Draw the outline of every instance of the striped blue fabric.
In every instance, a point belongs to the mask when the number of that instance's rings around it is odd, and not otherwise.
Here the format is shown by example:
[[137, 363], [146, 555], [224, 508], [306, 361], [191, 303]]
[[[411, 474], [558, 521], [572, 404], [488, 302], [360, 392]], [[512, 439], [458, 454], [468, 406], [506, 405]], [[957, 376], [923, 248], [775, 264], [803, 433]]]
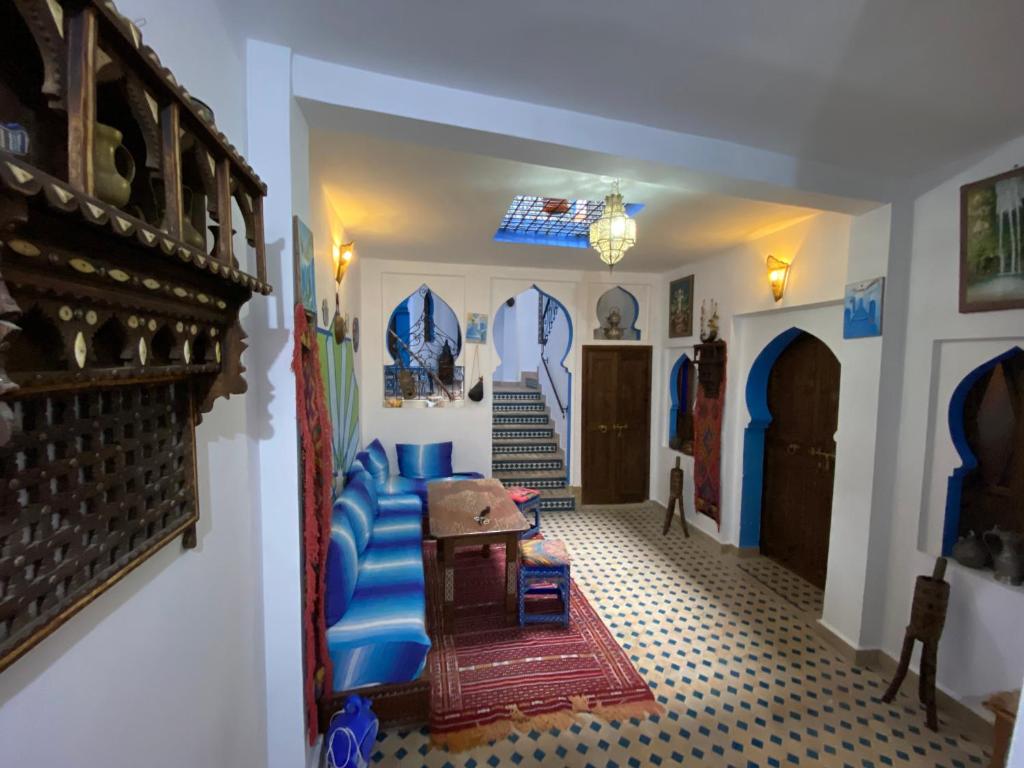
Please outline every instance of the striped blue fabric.
[[452, 462], [452, 441], [424, 444], [396, 444], [396, 450], [400, 474], [404, 477], [418, 479], [430, 479], [449, 476], [453, 475]]
[[355, 478], [345, 489], [335, 502], [333, 515], [344, 513], [352, 530], [358, 550], [361, 554], [365, 550], [368, 544], [376, 515], [375, 492], [369, 490], [373, 483], [366, 484], [361, 478]]
[[390, 474], [390, 466], [385, 448], [378, 439], [374, 439], [367, 447], [365, 452], [366, 458], [366, 467], [373, 477], [379, 487], [386, 482]]
[[334, 505], [326, 574], [327, 582], [326, 613], [328, 625], [327, 641], [334, 668], [333, 689], [343, 691], [378, 684], [408, 682], [421, 674], [430, 646], [425, 627], [425, 589], [422, 555], [422, 505], [415, 494], [378, 495], [370, 475], [357, 469], [348, 473], [348, 484]]
[[381, 500], [389, 495], [402, 494], [414, 494], [420, 498], [424, 516], [428, 511], [428, 483], [437, 482], [476, 479], [483, 479], [483, 474], [470, 472], [468, 473], [456, 473], [448, 477], [427, 479], [411, 478], [400, 475], [393, 475], [379, 488]]
[[358, 575], [358, 551], [354, 534], [343, 509], [336, 506], [332, 513], [332, 523], [325, 570], [326, 586], [325, 614], [327, 624], [331, 625], [338, 621], [344, 614], [355, 591]]

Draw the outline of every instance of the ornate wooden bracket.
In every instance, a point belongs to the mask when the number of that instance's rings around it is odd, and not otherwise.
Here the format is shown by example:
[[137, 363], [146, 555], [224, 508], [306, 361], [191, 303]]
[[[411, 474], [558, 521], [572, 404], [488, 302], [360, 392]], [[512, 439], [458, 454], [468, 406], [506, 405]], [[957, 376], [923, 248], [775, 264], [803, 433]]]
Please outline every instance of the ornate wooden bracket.
[[726, 344], [722, 339], [695, 345], [695, 361], [698, 368], [698, 381], [707, 397], [714, 398], [718, 397], [726, 363]]

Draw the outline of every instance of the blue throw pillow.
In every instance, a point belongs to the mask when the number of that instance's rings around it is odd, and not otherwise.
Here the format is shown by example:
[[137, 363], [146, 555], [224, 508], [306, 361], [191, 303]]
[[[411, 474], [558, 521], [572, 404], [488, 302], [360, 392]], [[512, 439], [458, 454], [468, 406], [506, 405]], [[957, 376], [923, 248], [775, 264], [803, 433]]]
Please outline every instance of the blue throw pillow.
[[452, 441], [439, 443], [425, 444], [397, 444], [396, 448], [400, 474], [406, 478], [421, 479], [431, 479], [449, 476], [453, 474], [452, 465], [452, 454], [453, 446]]
[[390, 467], [386, 451], [383, 445], [376, 438], [367, 446], [366, 453], [366, 468], [379, 486], [383, 485], [387, 480], [390, 474]]
[[343, 508], [336, 505], [332, 513], [332, 522], [325, 571], [326, 586], [325, 615], [327, 625], [332, 626], [343, 617], [354, 592], [358, 574], [358, 551], [353, 531]]
[[371, 490], [372, 483], [367, 483], [356, 477], [345, 489], [334, 505], [334, 515], [341, 513], [345, 514], [352, 531], [357, 548], [360, 553], [365, 550], [371, 535], [376, 515], [375, 491]]

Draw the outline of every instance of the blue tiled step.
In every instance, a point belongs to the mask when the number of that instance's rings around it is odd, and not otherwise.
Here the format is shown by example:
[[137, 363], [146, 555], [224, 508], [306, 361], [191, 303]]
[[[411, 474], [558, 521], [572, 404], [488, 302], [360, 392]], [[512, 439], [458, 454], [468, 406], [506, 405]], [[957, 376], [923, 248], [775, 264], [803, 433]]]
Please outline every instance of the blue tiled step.
[[492, 471], [507, 473], [527, 473], [564, 470], [564, 462], [561, 452], [542, 454], [527, 454], [493, 457], [492, 462]]
[[536, 413], [546, 413], [547, 407], [544, 401], [539, 400], [535, 402], [494, 402], [493, 409], [493, 413], [521, 412]]
[[[541, 497], [540, 508], [542, 513], [547, 512], [574, 511], [576, 507], [575, 496], [570, 495], [564, 496]], [[542, 530], [543, 528], [543, 517], [542, 519]]]
[[497, 456], [513, 456], [523, 454], [546, 454], [559, 452], [558, 443], [553, 440], [549, 442], [531, 439], [521, 440], [495, 440], [492, 445], [492, 453]]
[[541, 439], [551, 439], [554, 435], [554, 431], [552, 427], [532, 427], [528, 425], [516, 426], [518, 425], [507, 425], [505, 426], [495, 427], [492, 431], [492, 439], [497, 440], [522, 439], [528, 439], [532, 438]]
[[547, 413], [535, 413], [519, 411], [504, 413], [495, 412], [493, 416], [493, 425], [543, 424], [545, 425], [550, 423]]
[[495, 390], [493, 394], [493, 399], [494, 403], [524, 403], [543, 402], [540, 390], [518, 391], [507, 391]]
[[547, 489], [562, 489], [567, 486], [567, 482], [563, 471], [505, 472], [494, 472], [493, 476], [501, 481], [505, 487], [516, 486], [524, 486], [540, 490]]

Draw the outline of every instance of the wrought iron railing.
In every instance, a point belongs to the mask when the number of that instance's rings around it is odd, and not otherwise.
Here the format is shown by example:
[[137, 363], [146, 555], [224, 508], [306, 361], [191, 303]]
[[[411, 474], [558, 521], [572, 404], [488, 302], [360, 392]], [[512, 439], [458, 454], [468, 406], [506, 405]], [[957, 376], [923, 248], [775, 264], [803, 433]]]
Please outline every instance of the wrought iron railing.
[[557, 387], [550, 373], [548, 358], [542, 353], [541, 358], [542, 366], [546, 374], [552, 390], [555, 396], [556, 401], [562, 416], [564, 418], [567, 412], [567, 406], [563, 404], [563, 402]]

